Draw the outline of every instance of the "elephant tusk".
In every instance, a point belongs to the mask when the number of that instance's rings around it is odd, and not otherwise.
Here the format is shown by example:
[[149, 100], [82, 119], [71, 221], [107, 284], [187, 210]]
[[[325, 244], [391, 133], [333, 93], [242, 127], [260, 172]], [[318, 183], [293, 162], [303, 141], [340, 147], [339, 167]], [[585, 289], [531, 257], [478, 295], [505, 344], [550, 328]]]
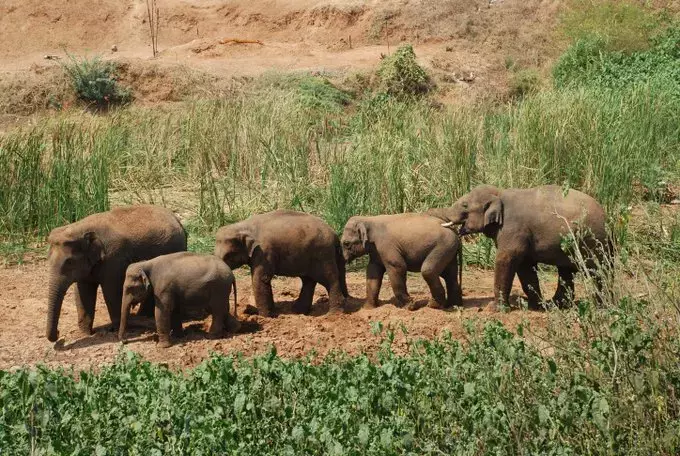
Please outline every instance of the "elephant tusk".
[[445, 222], [447, 223], [442, 223], [441, 226], [444, 227], [450, 227], [454, 225], [453, 222]]

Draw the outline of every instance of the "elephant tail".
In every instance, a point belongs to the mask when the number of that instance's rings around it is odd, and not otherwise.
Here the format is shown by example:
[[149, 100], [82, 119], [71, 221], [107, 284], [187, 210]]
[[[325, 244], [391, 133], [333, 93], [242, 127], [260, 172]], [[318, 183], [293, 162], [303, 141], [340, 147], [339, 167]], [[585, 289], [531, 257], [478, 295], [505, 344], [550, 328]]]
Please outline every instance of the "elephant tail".
[[236, 320], [237, 318], [237, 301], [238, 303], [237, 294], [237, 289], [235, 277], [232, 283], [234, 301], [233, 316]]
[[463, 246], [461, 241], [457, 254], [458, 270], [458, 286], [462, 291], [462, 284], [463, 262]]
[[336, 262], [338, 271], [341, 290], [342, 293], [345, 298], [349, 297], [349, 295], [346, 280], [346, 265], [341, 246], [338, 239], [336, 242], [335, 250]]

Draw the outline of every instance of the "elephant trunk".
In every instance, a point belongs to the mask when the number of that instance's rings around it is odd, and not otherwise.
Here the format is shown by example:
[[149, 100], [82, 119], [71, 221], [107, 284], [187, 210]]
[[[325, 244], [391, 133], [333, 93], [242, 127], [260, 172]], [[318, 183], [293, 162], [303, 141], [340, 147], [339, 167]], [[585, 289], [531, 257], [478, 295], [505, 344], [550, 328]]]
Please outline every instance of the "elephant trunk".
[[134, 303], [130, 295], [126, 294], [123, 298], [120, 317], [119, 335], [118, 333], [119, 340], [124, 341], [125, 339], [125, 334], [127, 326], [127, 322], [131, 308]]
[[458, 210], [454, 207], [450, 207], [446, 208], [437, 208], [429, 209], [426, 213], [431, 216], [433, 216], [440, 219], [444, 222], [449, 226], [461, 224], [463, 221], [462, 216]]
[[72, 282], [69, 279], [55, 275], [50, 278], [48, 297], [48, 310], [46, 330], [47, 339], [51, 342], [55, 342], [58, 337], [58, 322], [63, 301], [65, 294]]

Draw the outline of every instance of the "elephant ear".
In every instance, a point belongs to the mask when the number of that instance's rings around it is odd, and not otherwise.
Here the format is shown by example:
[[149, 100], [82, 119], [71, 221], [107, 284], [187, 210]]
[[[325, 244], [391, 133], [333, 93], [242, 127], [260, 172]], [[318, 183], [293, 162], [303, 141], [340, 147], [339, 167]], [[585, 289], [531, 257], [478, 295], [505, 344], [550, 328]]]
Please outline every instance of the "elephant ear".
[[89, 231], [91, 232], [87, 232], [83, 235], [83, 239], [86, 245], [85, 248], [89, 260], [92, 265], [96, 264], [104, 258], [105, 252], [104, 245], [98, 237], [95, 232]]
[[242, 241], [244, 245], [249, 257], [252, 257], [256, 249], [260, 246], [259, 244], [251, 234], [244, 234], [243, 237], [243, 241]]
[[503, 224], [503, 204], [499, 196], [493, 196], [490, 202], [486, 204], [484, 215], [484, 226], [485, 228], [493, 224], [500, 226]]
[[140, 268], [140, 278], [142, 282], [145, 289], [145, 290], [149, 290], [149, 289], [151, 285], [148, 276], [144, 270], [145, 269]]
[[359, 238], [362, 244], [363, 248], [366, 248], [366, 245], [369, 240], [368, 237], [368, 231], [366, 226], [364, 222], [358, 222], [357, 225], [357, 229], [359, 236]]

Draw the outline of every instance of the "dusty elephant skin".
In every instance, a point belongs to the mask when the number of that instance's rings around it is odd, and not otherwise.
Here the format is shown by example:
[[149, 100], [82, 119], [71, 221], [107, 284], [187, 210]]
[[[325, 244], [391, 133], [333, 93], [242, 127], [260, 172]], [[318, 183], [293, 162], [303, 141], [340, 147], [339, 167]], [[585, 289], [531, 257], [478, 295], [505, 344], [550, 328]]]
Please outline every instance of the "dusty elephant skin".
[[275, 314], [271, 281], [274, 276], [300, 277], [302, 281], [302, 289], [294, 307], [297, 313], [308, 313], [311, 308], [315, 287], [318, 282], [328, 290], [331, 312], [343, 311], [347, 290], [345, 279], [345, 265], [337, 234], [320, 218], [307, 214], [293, 211], [279, 210], [271, 212], [255, 215], [243, 221], [220, 228], [216, 236], [215, 255], [234, 269], [246, 264], [250, 266], [252, 278], [252, 287], [258, 312], [263, 316], [270, 317]]
[[[444, 226], [460, 225], [459, 234], [481, 233], [493, 239], [497, 248], [495, 263], [494, 290], [495, 305], [508, 302], [512, 281], [517, 273], [530, 307], [538, 307], [542, 298], [536, 268], [538, 263], [553, 265], [558, 268], [559, 282], [552, 302], [559, 306], [565, 305], [574, 294], [574, 274], [579, 270], [572, 259], [573, 249], [563, 249], [563, 241], [574, 233], [588, 269], [594, 272], [598, 267], [607, 262], [612, 253], [612, 247], [605, 228], [605, 213], [597, 201], [584, 193], [551, 185], [527, 189], [511, 189], [503, 190], [487, 185], [477, 187], [459, 199], [450, 208], [434, 209], [427, 211], [445, 221]], [[594, 273], [598, 288], [602, 288], [603, 273]]]
[[[356, 216], [349, 219], [344, 229], [342, 237], [342, 246], [345, 259], [349, 262], [358, 257], [368, 254], [370, 258], [366, 273], [366, 299], [365, 307], [372, 308], [377, 306], [379, 294], [385, 272], [387, 272], [395, 297], [400, 305], [408, 305], [412, 311], [414, 304], [407, 291], [406, 282], [407, 271], [420, 272], [428, 285], [432, 296], [429, 307], [444, 308], [462, 305], [462, 294], [459, 276], [462, 257], [460, 240], [454, 231], [441, 226], [441, 219], [424, 214], [407, 213], [402, 214], [367, 217]], [[444, 279], [446, 286], [446, 293], [440, 281], [440, 277]]]
[[[237, 296], [235, 278], [230, 268], [216, 256], [204, 255], [188, 252], [181, 252], [161, 256], [150, 260], [134, 263], [128, 266], [123, 287], [123, 298], [119, 339], [124, 340], [130, 308], [135, 304], [142, 302], [153, 296], [155, 304], [155, 318], [160, 347], [165, 348], [171, 346], [170, 337], [171, 330], [176, 336], [182, 335], [182, 326], [181, 311], [189, 307], [205, 307], [213, 317], [209, 333], [211, 337], [220, 337], [226, 326], [232, 330], [237, 330], [239, 325], [236, 316], [236, 306]], [[229, 314], [229, 297], [232, 287], [234, 292], [234, 315]]]
[[[51, 230], [47, 240], [50, 245], [48, 256], [50, 272], [46, 334], [49, 341], [56, 341], [58, 337], [58, 321], [64, 297], [69, 287], [76, 282], [75, 299], [78, 316], [78, 325], [84, 335], [92, 334], [97, 290], [100, 285], [114, 330], [119, 325], [122, 297], [122, 289], [126, 270], [129, 264], [161, 255], [186, 250], [187, 238], [183, 227], [175, 215], [167, 209], [149, 205], [140, 205], [114, 208], [110, 211], [91, 215], [77, 222]], [[153, 310], [153, 302], [145, 302], [140, 312], [147, 313]]]

